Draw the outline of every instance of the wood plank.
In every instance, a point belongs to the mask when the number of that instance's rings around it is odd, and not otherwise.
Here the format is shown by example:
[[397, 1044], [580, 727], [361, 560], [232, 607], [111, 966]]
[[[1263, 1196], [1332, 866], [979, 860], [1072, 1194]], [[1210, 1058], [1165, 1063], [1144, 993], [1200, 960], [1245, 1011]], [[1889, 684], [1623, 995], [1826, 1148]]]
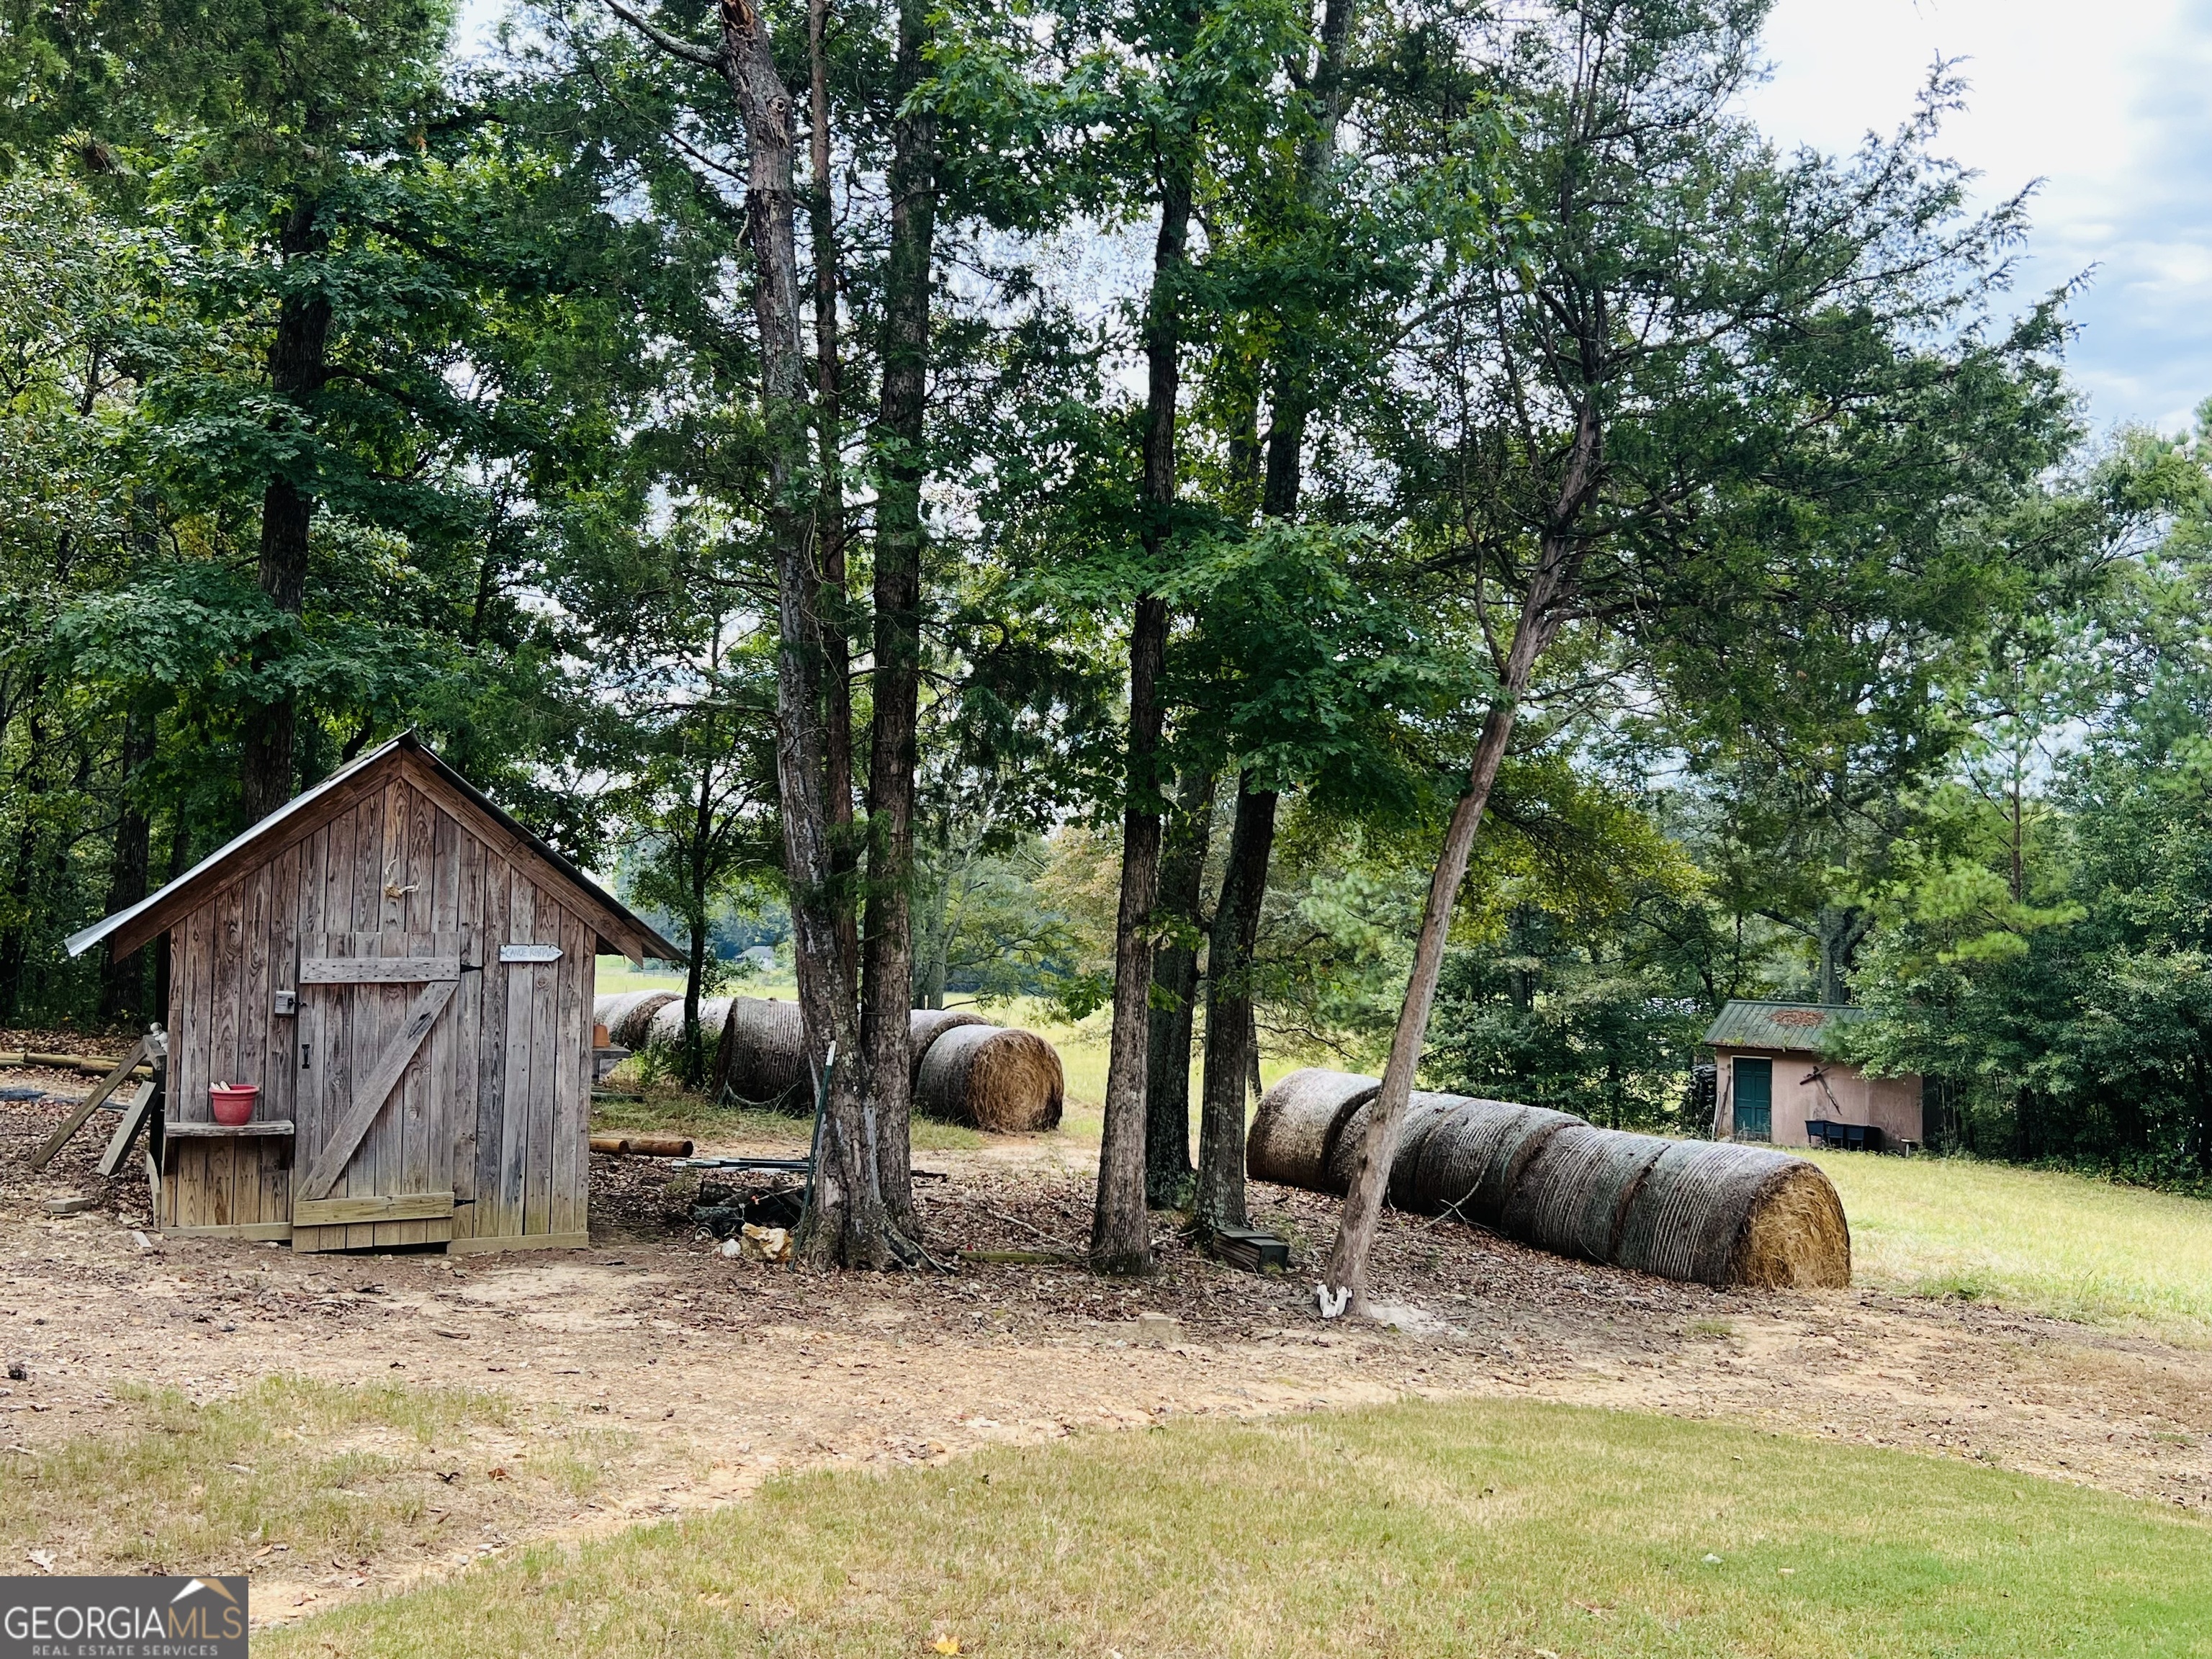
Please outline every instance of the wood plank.
[[217, 1237], [253, 1242], [283, 1242], [293, 1239], [294, 1229], [290, 1223], [278, 1221], [237, 1224], [224, 1225], [181, 1226], [163, 1229], [164, 1237]]
[[595, 940], [604, 939], [619, 952], [640, 963], [672, 941], [655, 940], [637, 920], [584, 887], [477, 804], [454, 790], [422, 758], [408, 755], [402, 762], [417, 787], [434, 789], [441, 804], [513, 869], [536, 879], [544, 887], [565, 897], [595, 930]]
[[[513, 970], [528, 975], [532, 996], [529, 1102], [526, 1152], [523, 1166], [524, 1233], [551, 1232], [549, 1212], [550, 1157], [559, 1043], [557, 963], [515, 965]], [[532, 929], [524, 942], [537, 942], [547, 933], [557, 933], [562, 912], [550, 896], [533, 884]]]
[[123, 1111], [122, 1117], [99, 1164], [99, 1174], [111, 1177], [121, 1165], [131, 1144], [149, 1118], [161, 1091], [152, 1080], [142, 1084]]
[[[500, 1139], [493, 1197], [501, 1235], [520, 1235], [526, 1231], [524, 1202], [524, 1170], [527, 1157], [532, 1079], [533, 981], [539, 970], [501, 965], [507, 984], [506, 1043]], [[506, 873], [509, 894], [509, 909], [505, 938], [528, 937], [535, 923], [535, 888], [525, 873], [510, 866]], [[490, 972], [492, 951], [487, 951], [487, 972]], [[479, 1219], [478, 1235], [486, 1231]]]
[[31, 1170], [42, 1170], [116, 1089], [121, 1086], [146, 1053], [148, 1043], [143, 1036], [112, 1071], [88, 1095], [52, 1136], [27, 1159]]
[[381, 1251], [422, 1244], [447, 1244], [453, 1235], [453, 1221], [451, 1217], [398, 1223], [380, 1223], [348, 1229], [350, 1237], [368, 1232], [371, 1242], [368, 1248]]
[[[217, 897], [212, 938], [214, 955], [210, 1063], [216, 1081], [256, 1082], [243, 1075], [240, 1066], [246, 966], [245, 884], [241, 879], [225, 887]], [[207, 1224], [230, 1224], [240, 1220], [235, 1193], [236, 1162], [232, 1145], [224, 1143], [210, 1146], [204, 1160], [204, 1213], [185, 1219]]]
[[[424, 1099], [418, 1134], [410, 1144], [409, 1186], [426, 1189], [454, 1188], [453, 1148], [454, 1049], [467, 1001], [457, 985], [455, 1007], [432, 1031], [422, 1072]], [[457, 924], [458, 888], [457, 823], [426, 792], [416, 790], [418, 826], [414, 838], [423, 847], [424, 884], [428, 897], [426, 924], [432, 933], [461, 940]], [[457, 959], [466, 960], [466, 941], [462, 941]]]
[[454, 1194], [449, 1191], [432, 1191], [316, 1200], [302, 1200], [294, 1204], [294, 1225], [349, 1224], [363, 1222], [398, 1222], [452, 1216], [454, 1209]]
[[[379, 806], [381, 848], [373, 869], [364, 869], [374, 901], [361, 926], [376, 935], [374, 945], [357, 952], [363, 957], [396, 957], [408, 954], [398, 936], [404, 933], [407, 882], [405, 866], [409, 787], [403, 769], [395, 769]], [[387, 1109], [372, 1116], [362, 1140], [343, 1171], [347, 1195], [374, 1195], [400, 1190], [399, 1152], [404, 1100], [396, 1104], [387, 1097]], [[376, 1054], [380, 1055], [398, 1037], [410, 1006], [400, 987], [384, 986], [356, 993], [358, 1006], [374, 1009]], [[372, 1223], [349, 1226], [348, 1249], [374, 1249], [380, 1235]], [[404, 1066], [392, 1092], [404, 1095]], [[320, 1198], [330, 1194], [301, 1192], [298, 1196]]]
[[165, 1126], [165, 1136], [170, 1139], [239, 1139], [262, 1137], [290, 1139], [295, 1135], [295, 1125], [293, 1120], [258, 1120], [244, 1125], [229, 1126], [211, 1122], [173, 1122]]
[[314, 957], [303, 959], [300, 965], [300, 982], [304, 985], [403, 984], [458, 977], [461, 963], [456, 955], [402, 954], [357, 958]]
[[431, 1027], [453, 996], [453, 981], [435, 981], [425, 987], [414, 1000], [398, 1034], [378, 1057], [366, 1081], [353, 1097], [331, 1138], [319, 1150], [299, 1188], [299, 1198], [316, 1200], [326, 1197], [372, 1122], [390, 1096]]
[[509, 988], [507, 969], [496, 962], [495, 943], [507, 936], [511, 897], [508, 866], [489, 849], [483, 848], [483, 918], [477, 945], [481, 971], [469, 978], [479, 988], [480, 1022], [477, 1052], [477, 1161], [473, 1206], [466, 1218], [466, 1231], [479, 1236], [520, 1230], [502, 1227], [499, 1174], [505, 1112]]
[[[238, 1010], [238, 1064], [241, 1079], [261, 1088], [256, 1112], [283, 1115], [271, 1109], [268, 1062], [270, 1027], [274, 1021], [272, 1007], [273, 969], [270, 957], [270, 929], [276, 866], [265, 863], [241, 882], [240, 986]], [[264, 1212], [258, 1148], [241, 1154], [234, 1140], [231, 1157], [231, 1221], [254, 1224], [270, 1218]], [[278, 1076], [288, 1075], [280, 1065]]]
[[259, 864], [275, 859], [288, 847], [297, 845], [351, 809], [366, 794], [382, 788], [384, 768], [377, 768], [374, 773], [348, 781], [259, 843], [241, 851], [232, 859], [178, 884], [175, 890], [107, 937], [115, 959], [125, 957], [165, 931], [173, 930], [186, 914], [199, 908], [222, 884], [237, 879]]
[[543, 1233], [524, 1236], [485, 1236], [481, 1234], [469, 1237], [455, 1237], [447, 1244], [447, 1255], [476, 1254], [509, 1249], [562, 1249], [590, 1248], [586, 1234], [576, 1232], [562, 1234]]
[[[447, 1171], [457, 1196], [456, 1232], [474, 1233], [480, 1078], [478, 1045], [483, 1034], [484, 973], [468, 975], [457, 993], [457, 1005], [452, 1024], [453, 1052], [443, 1106], [447, 1115], [445, 1151]], [[481, 844], [449, 816], [443, 819], [453, 843], [456, 886], [454, 924], [465, 940], [464, 959], [483, 965], [483, 851]]]
[[588, 1175], [588, 1128], [591, 1031], [591, 969], [594, 963], [584, 921], [563, 910], [562, 934], [564, 955], [557, 971], [558, 1042], [551, 1059], [554, 1067], [553, 1114], [548, 1160], [548, 1232], [561, 1233], [584, 1231], [580, 1186]]
[[[179, 1121], [212, 1121], [208, 1087], [213, 1079], [210, 1030], [212, 1013], [213, 958], [210, 936], [215, 921], [212, 904], [202, 904], [189, 915], [185, 930], [186, 947], [181, 970], [188, 975], [185, 1024], [179, 1034], [184, 1048], [182, 1075], [172, 1078], [173, 1085], [182, 1085], [165, 1115]], [[207, 1201], [204, 1167], [198, 1160], [165, 1183], [170, 1219], [176, 1224], [202, 1224], [211, 1205]]]

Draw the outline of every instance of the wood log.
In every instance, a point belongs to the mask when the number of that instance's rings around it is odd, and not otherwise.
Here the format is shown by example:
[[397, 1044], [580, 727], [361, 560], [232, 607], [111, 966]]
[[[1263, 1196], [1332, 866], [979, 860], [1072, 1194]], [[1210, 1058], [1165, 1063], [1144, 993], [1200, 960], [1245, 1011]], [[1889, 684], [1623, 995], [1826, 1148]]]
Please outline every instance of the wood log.
[[690, 1139], [676, 1134], [650, 1132], [634, 1132], [620, 1133], [601, 1133], [590, 1136], [590, 1150], [596, 1153], [617, 1156], [688, 1158], [693, 1155], [696, 1145]]

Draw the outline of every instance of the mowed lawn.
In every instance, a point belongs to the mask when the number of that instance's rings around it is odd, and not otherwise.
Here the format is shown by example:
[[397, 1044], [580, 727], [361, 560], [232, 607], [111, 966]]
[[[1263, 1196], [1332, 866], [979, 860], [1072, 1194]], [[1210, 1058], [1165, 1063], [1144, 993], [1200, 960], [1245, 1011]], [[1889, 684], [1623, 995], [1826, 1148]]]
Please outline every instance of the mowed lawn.
[[1193, 1422], [981, 1455], [888, 1477], [842, 1472], [784, 1480], [712, 1518], [642, 1528], [572, 1547], [539, 1547], [434, 1588], [337, 1611], [256, 1641], [262, 1656], [670, 1655], [879, 1656], [949, 1651], [992, 1655], [1682, 1656], [1899, 1656], [2212, 1655], [2212, 1525], [2156, 1506], [1965, 1464], [1644, 1415], [1494, 1401], [1406, 1405], [1252, 1425]]
[[2073, 1319], [2107, 1324], [2140, 1323], [2160, 1336], [2193, 1344], [2212, 1341], [2212, 1202], [2117, 1185], [2081, 1176], [1954, 1158], [1906, 1158], [1831, 1153], [1814, 1155], [1841, 1194], [1851, 1229], [1855, 1281], [1920, 1294], [1956, 1294]]

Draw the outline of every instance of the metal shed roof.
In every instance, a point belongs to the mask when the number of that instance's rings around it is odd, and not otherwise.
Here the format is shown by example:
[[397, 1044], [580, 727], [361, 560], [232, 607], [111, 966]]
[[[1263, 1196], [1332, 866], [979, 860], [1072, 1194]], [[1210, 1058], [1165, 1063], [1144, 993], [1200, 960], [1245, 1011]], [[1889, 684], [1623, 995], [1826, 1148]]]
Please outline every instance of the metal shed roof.
[[1871, 1011], [1851, 1006], [1792, 1003], [1734, 999], [1725, 1005], [1702, 1039], [1707, 1046], [1723, 1048], [1767, 1049], [1812, 1053], [1822, 1052], [1836, 1026], [1868, 1018]]

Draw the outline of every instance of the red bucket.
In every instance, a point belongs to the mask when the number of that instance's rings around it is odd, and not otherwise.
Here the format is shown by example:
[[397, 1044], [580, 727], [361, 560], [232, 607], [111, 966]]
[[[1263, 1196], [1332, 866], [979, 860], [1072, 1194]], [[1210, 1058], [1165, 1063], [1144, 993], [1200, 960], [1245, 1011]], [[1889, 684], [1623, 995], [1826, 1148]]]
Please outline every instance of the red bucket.
[[210, 1085], [210, 1092], [214, 1119], [216, 1123], [228, 1127], [244, 1126], [252, 1121], [259, 1091], [258, 1085]]

